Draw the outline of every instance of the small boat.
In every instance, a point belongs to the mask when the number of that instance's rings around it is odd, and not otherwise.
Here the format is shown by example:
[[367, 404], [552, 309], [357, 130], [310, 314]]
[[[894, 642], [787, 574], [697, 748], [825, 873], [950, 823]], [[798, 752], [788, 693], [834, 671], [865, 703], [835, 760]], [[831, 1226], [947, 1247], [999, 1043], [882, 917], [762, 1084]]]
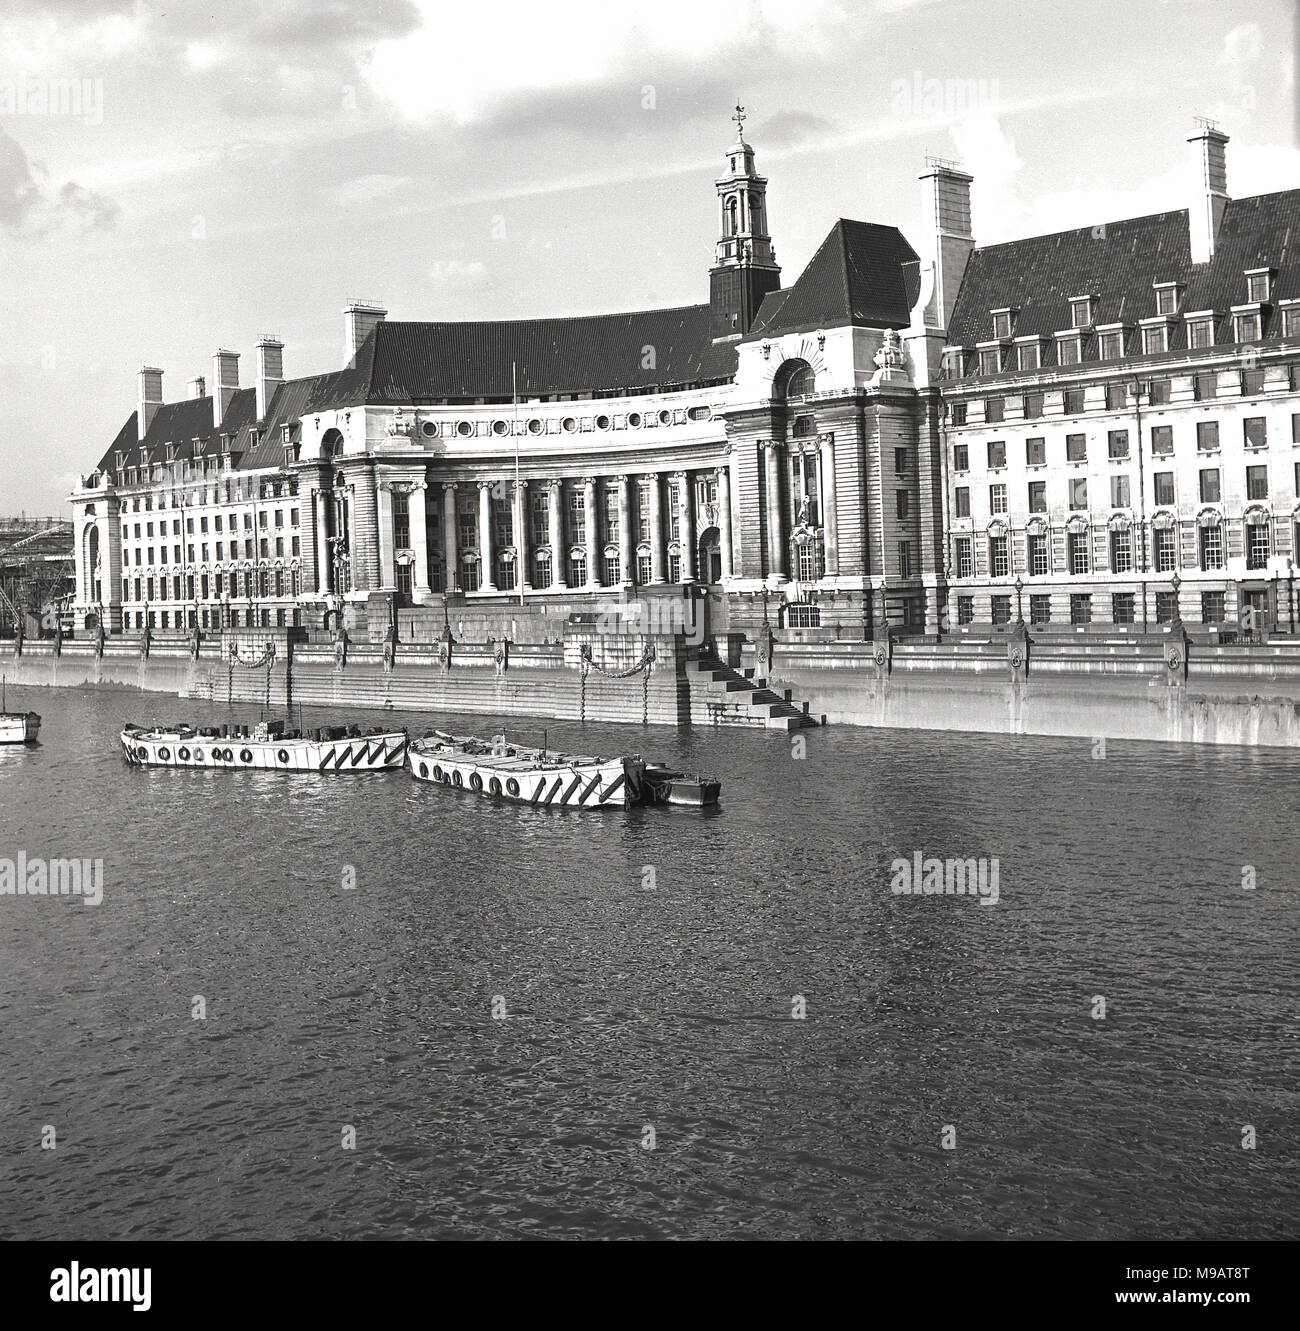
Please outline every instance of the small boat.
[[0, 680], [0, 744], [14, 744], [31, 743], [35, 741], [41, 724], [41, 716], [32, 711], [11, 713], [5, 710], [5, 695], [8, 691]]
[[508, 801], [540, 807], [622, 808], [637, 804], [672, 803], [702, 805], [717, 802], [720, 783], [671, 772], [661, 765], [648, 765], [638, 756], [605, 759], [507, 743], [503, 734], [491, 742], [432, 731], [409, 744], [408, 765], [415, 779]]
[[305, 731], [287, 730], [281, 721], [262, 721], [253, 726], [194, 727], [187, 725], [155, 725], [148, 728], [128, 723], [120, 734], [123, 753], [130, 765], [145, 766], [263, 770], [294, 772], [368, 772], [401, 768], [405, 763], [408, 738], [406, 731], [361, 730], [358, 726], [337, 726]]

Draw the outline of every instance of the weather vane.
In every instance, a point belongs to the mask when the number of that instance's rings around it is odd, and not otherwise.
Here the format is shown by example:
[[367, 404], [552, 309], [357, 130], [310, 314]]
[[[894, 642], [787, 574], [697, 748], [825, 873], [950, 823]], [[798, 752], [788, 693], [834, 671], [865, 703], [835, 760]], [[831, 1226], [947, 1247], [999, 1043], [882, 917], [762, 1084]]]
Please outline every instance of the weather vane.
[[731, 118], [737, 123], [738, 129], [738, 137], [743, 143], [743, 123], [746, 118], [745, 108], [738, 102], [736, 106], [735, 113]]

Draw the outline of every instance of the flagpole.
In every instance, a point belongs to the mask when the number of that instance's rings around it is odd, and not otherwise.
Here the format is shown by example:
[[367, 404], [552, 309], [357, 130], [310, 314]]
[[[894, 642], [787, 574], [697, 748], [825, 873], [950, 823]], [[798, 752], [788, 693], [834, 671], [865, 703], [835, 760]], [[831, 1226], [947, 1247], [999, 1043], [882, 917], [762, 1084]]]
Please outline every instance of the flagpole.
[[516, 554], [519, 601], [521, 608], [525, 603], [524, 583], [526, 575], [525, 549], [527, 544], [526, 533], [528, 514], [524, 510], [520, 487], [520, 470], [519, 427], [517, 388], [517, 362], [512, 361], [512, 398], [514, 422], [512, 429], [514, 439], [515, 461], [515, 484], [514, 503], [518, 506], [520, 525], [519, 537], [520, 541]]

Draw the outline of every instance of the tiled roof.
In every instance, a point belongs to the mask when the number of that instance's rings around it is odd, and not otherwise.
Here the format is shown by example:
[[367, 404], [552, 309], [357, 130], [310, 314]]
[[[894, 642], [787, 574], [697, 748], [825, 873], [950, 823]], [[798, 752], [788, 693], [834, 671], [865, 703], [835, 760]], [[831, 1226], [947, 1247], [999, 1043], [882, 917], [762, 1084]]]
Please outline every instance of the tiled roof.
[[[993, 339], [993, 309], [1017, 309], [1012, 336], [1046, 336], [1071, 327], [1070, 298], [1088, 295], [1095, 297], [1093, 324], [1122, 323], [1136, 329], [1138, 320], [1157, 315], [1154, 282], [1178, 282], [1185, 286], [1179, 312], [1216, 310], [1216, 342], [1233, 341], [1230, 307], [1246, 303], [1246, 269], [1270, 267], [1276, 270], [1273, 298], [1300, 297], [1300, 189], [1227, 202], [1211, 261], [1193, 266], [1186, 209], [977, 248], [968, 263], [949, 327], [949, 344], [970, 347]], [[1186, 348], [1186, 324], [1178, 318], [1171, 329], [1170, 351]], [[1280, 337], [1281, 322], [1275, 310], [1264, 328], [1264, 339]], [[1084, 346], [1084, 359], [1096, 357], [1089, 337]], [[1043, 363], [1055, 364], [1055, 345], [1051, 345]]]
[[[168, 461], [168, 444], [175, 445], [174, 461], [189, 461], [194, 455], [193, 440], [203, 440], [209, 457], [220, 450], [210, 442], [219, 434], [213, 423], [213, 404], [211, 396], [162, 404], [156, 411], [143, 441], [137, 440], [136, 413], [133, 413], [99, 463], [99, 471], [117, 474], [116, 452], [124, 452], [126, 467], [165, 465]], [[252, 418], [255, 411], [255, 390], [249, 388], [236, 391], [230, 403], [220, 432], [235, 434], [242, 430]], [[142, 443], [145, 450], [145, 461], [142, 465], [140, 449]]]
[[767, 296], [745, 341], [803, 331], [849, 325], [879, 328], [907, 326], [919, 283], [917, 270], [918, 256], [896, 227], [839, 219], [791, 289]]

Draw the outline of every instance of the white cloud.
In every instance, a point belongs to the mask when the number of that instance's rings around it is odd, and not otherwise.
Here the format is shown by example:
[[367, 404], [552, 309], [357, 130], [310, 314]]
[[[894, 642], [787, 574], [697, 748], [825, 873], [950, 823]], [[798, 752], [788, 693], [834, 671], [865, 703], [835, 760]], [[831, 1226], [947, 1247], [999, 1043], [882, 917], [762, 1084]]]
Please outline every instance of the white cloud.
[[1239, 25], [1230, 30], [1225, 37], [1224, 46], [1219, 58], [1219, 64], [1228, 65], [1254, 61], [1261, 57], [1264, 49], [1262, 32], [1259, 24], [1251, 22]]
[[413, 178], [402, 175], [376, 173], [356, 177], [337, 187], [332, 194], [334, 201], [343, 207], [356, 207], [389, 199], [414, 185]]
[[436, 288], [446, 291], [463, 291], [480, 289], [488, 284], [489, 272], [487, 265], [480, 261], [447, 260], [436, 262], [429, 271], [430, 280]]

